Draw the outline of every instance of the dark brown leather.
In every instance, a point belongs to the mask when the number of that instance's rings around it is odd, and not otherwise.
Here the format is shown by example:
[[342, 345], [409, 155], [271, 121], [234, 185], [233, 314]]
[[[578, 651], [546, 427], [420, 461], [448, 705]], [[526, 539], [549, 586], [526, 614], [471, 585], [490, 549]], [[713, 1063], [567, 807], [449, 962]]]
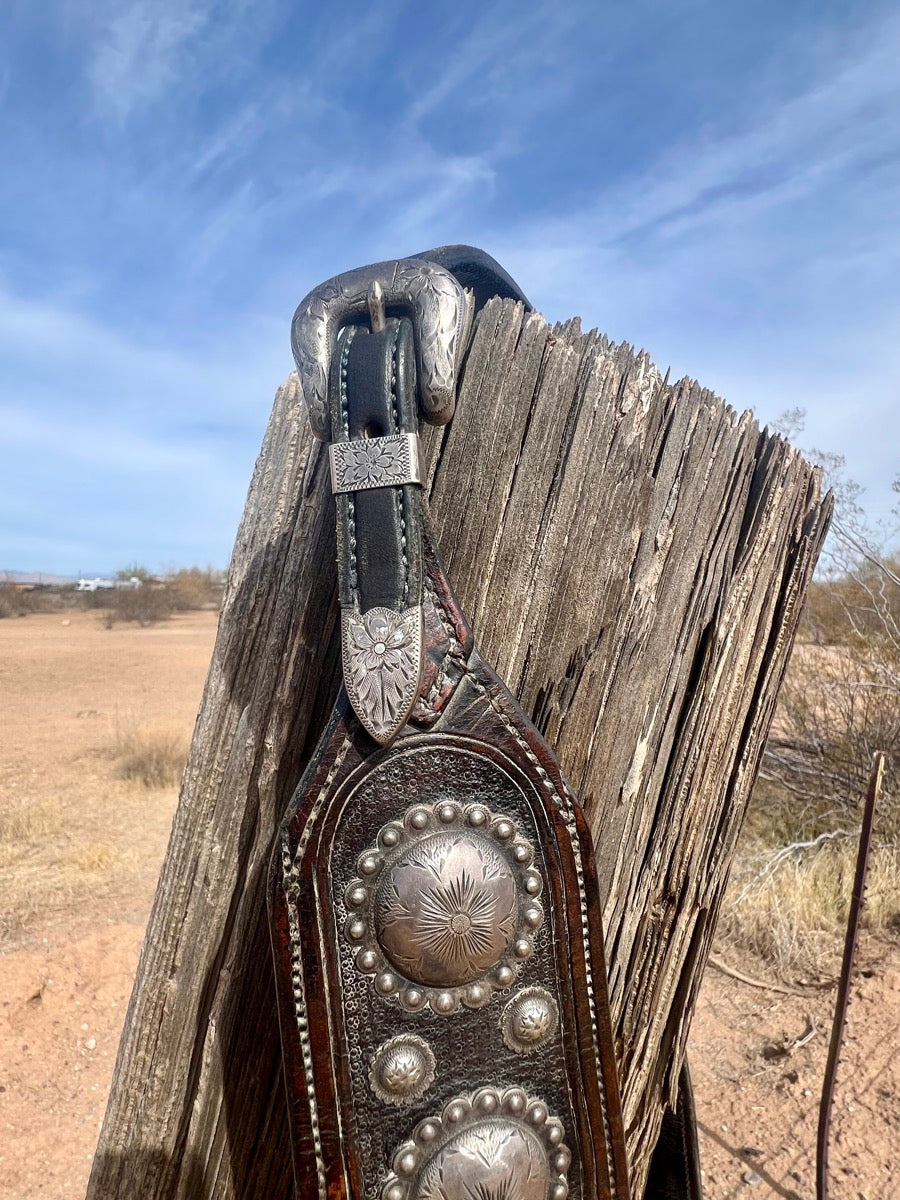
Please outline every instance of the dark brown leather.
[[[374, 1196], [395, 1152], [420, 1120], [437, 1114], [456, 1097], [487, 1086], [516, 1087], [540, 1098], [563, 1124], [573, 1159], [569, 1180], [573, 1194], [598, 1198], [627, 1196], [627, 1169], [606, 995], [599, 908], [589, 834], [549, 752], [497, 677], [473, 652], [467, 660], [458, 686], [427, 734], [408, 727], [389, 750], [375, 749], [342, 696], [321, 748], [298, 790], [279, 841], [270, 894], [298, 1194], [302, 1197]], [[378, 832], [420, 805], [425, 812], [451, 794], [463, 811], [484, 796], [528, 838], [544, 883], [545, 934], [511, 991], [508, 986], [481, 1008], [456, 1002], [453, 1014], [404, 1012], [394, 996], [380, 996], [376, 982], [356, 969], [346, 929], [354, 914], [346, 899], [359, 853], [383, 844]], [[444, 1074], [412, 1109], [379, 1105], [368, 1088], [367, 1067], [379, 1046], [403, 1028], [427, 1039]], [[535, 1057], [518, 1055], [503, 1044], [498, 1015], [509, 996], [536, 982], [559, 996], [559, 1031]], [[364, 1139], [358, 1136], [364, 1106], [375, 1129]], [[388, 793], [391, 806], [380, 810], [377, 800]]]
[[[419, 487], [406, 484], [337, 495], [338, 576], [341, 607], [357, 616], [371, 609], [422, 608], [423, 662], [418, 698], [395, 742], [380, 747], [365, 730], [342, 689], [331, 720], [289, 806], [273, 855], [269, 900], [296, 1181], [301, 1200], [418, 1200], [466, 1159], [465, 1195], [518, 1196], [515, 1170], [537, 1171], [546, 1200], [626, 1200], [630, 1191], [608, 999], [598, 892], [589, 830], [550, 750], [503, 683], [479, 656], [430, 536]], [[378, 333], [359, 323], [340, 333], [328, 383], [332, 441], [347, 441], [416, 431], [415, 333], [408, 318], [394, 315]], [[644, 1200], [701, 1200], [690, 1080], [684, 1070], [676, 1113], [667, 1113]], [[418, 255], [449, 268], [482, 305], [495, 293], [527, 302], [515, 282], [484, 252], [457, 245]]]
[[679, 1075], [677, 1103], [675, 1109], [667, 1108], [651, 1162], [644, 1200], [702, 1200], [700, 1164], [693, 1091], [688, 1065], [685, 1060]]
[[[566, 1191], [588, 1200], [628, 1197], [627, 1167], [606, 987], [598, 894], [589, 831], [549, 749], [503, 684], [479, 656], [423, 524], [410, 529], [419, 494], [405, 510], [396, 496], [404, 487], [338, 497], [343, 557], [355, 530], [355, 566], [341, 565], [341, 601], [397, 604], [402, 584], [399, 513], [422, 554], [425, 666], [418, 702], [407, 725], [388, 749], [376, 745], [353, 712], [342, 689], [331, 721], [289, 807], [272, 862], [270, 905], [297, 1188], [303, 1200], [376, 1200], [402, 1193], [404, 1154], [426, 1152], [415, 1141], [423, 1121], [441, 1121], [456, 1106], [469, 1106], [470, 1137], [491, 1122], [545, 1156], [553, 1196]], [[479, 940], [468, 941], [463, 975], [456, 957], [443, 981], [402, 956], [379, 924], [384, 891], [396, 876], [439, 850], [437, 868], [453, 873], [453, 854], [467, 856], [465, 868], [437, 886], [436, 897], [474, 895], [471, 920], [479, 937], [499, 939], [482, 962]], [[344, 394], [331, 404], [338, 436], [350, 437], [370, 423], [409, 420], [409, 322], [392, 320], [381, 334], [356, 329], [335, 356]], [[397, 1037], [412, 1034], [434, 1058], [434, 1078], [413, 1102], [393, 1102], [379, 1094], [371, 1072]], [[533, 1045], [515, 1033], [520, 1007], [532, 1005], [546, 1025]], [[516, 899], [495, 929], [484, 916], [487, 893], [495, 886]], [[421, 953], [418, 907], [396, 934]], [[533, 1011], [523, 1027], [533, 1037]]]

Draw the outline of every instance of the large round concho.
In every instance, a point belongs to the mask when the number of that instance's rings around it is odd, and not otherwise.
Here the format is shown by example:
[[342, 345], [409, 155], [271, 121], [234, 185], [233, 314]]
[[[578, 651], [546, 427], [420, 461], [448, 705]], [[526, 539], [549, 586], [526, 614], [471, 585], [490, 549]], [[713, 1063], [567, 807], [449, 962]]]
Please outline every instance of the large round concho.
[[543, 922], [543, 911], [537, 899], [542, 889], [542, 879], [532, 865], [535, 851], [510, 820], [479, 804], [461, 805], [448, 800], [429, 806], [419, 805], [381, 829], [377, 844], [361, 856], [345, 897], [350, 912], [344, 931], [351, 944], [358, 946], [355, 962], [359, 970], [373, 977], [375, 989], [383, 996], [394, 997], [410, 1012], [428, 1005], [437, 1013], [452, 1013], [461, 1003], [474, 1008], [486, 1003], [494, 989], [507, 988], [515, 981], [520, 965], [534, 953], [533, 935]]
[[450, 1102], [440, 1116], [420, 1122], [409, 1141], [400, 1146], [393, 1156], [392, 1169], [382, 1189], [382, 1200], [470, 1200], [474, 1197], [508, 1197], [517, 1200], [564, 1200], [568, 1194], [567, 1175], [571, 1159], [560, 1120], [550, 1115], [545, 1104], [519, 1088], [498, 1089], [486, 1086], [470, 1096], [462, 1096]]

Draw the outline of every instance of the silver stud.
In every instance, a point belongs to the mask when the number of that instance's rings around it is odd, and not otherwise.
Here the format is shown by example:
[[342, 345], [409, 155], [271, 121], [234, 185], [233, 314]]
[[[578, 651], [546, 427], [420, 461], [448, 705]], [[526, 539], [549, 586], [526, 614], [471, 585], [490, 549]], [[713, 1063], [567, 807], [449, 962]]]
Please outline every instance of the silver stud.
[[398, 1173], [406, 1175], [412, 1174], [415, 1170], [417, 1165], [417, 1156], [410, 1152], [402, 1154], [397, 1163], [397, 1167]]
[[485, 1002], [487, 995], [484, 987], [479, 984], [472, 984], [467, 989], [464, 998], [465, 1004], [469, 1007], [479, 1007]]
[[539, 928], [543, 921], [543, 910], [537, 905], [528, 907], [525, 911], [524, 916], [525, 923], [532, 928]]

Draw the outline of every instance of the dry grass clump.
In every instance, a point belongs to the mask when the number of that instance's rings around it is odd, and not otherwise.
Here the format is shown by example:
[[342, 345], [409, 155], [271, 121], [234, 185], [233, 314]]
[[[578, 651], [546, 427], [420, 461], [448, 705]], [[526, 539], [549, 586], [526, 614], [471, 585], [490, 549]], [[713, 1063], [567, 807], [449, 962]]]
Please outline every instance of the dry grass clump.
[[118, 773], [121, 778], [138, 782], [151, 790], [179, 785], [187, 757], [187, 745], [183, 732], [160, 724], [144, 724], [117, 730], [112, 754], [118, 761]]
[[8, 803], [0, 813], [0, 945], [18, 934], [40, 908], [43, 888], [46, 880], [46, 863], [42, 860], [41, 849], [54, 830], [54, 811], [48, 804]]
[[100, 843], [95, 843], [88, 846], [75, 857], [74, 864], [79, 870], [87, 874], [98, 875], [108, 872], [116, 861], [116, 852], [111, 846]]
[[[824, 837], [814, 845], [800, 848], [758, 848], [737, 858], [721, 914], [718, 935], [725, 947], [751, 952], [766, 961], [783, 980], [834, 976], [839, 958], [839, 945], [847, 925], [858, 843], [855, 836]], [[872, 849], [863, 915], [863, 928], [884, 933], [900, 929], [900, 848], [882, 845]]]
[[871, 930], [884, 933], [900, 930], [900, 665], [900, 561], [874, 553], [861, 536], [837, 525], [830, 575], [813, 585], [796, 648], [790, 663], [741, 840], [721, 918], [720, 935], [726, 945], [757, 953], [781, 974], [832, 975], [848, 916], [864, 796], [875, 752], [887, 753], [887, 767], [878, 809], [863, 922]]
[[53, 827], [53, 813], [48, 806], [42, 805], [12, 804], [0, 811], [0, 868], [17, 859], [29, 847], [50, 833]]

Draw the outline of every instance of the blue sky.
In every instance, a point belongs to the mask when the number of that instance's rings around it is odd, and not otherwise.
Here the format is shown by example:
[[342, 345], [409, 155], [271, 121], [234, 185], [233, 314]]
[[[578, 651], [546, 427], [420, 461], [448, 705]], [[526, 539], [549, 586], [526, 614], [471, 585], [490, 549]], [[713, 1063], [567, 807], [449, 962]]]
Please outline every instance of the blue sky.
[[550, 3], [352, 4], [183, 0], [6, 0], [0, 20], [0, 472], [0, 569], [95, 573], [137, 561], [156, 569], [193, 563], [226, 565], [274, 390], [290, 369], [289, 322], [296, 303], [316, 283], [337, 271], [446, 242], [474, 242], [498, 257], [550, 319], [572, 315], [647, 350], [676, 377], [687, 372], [767, 422], [797, 404], [808, 410], [804, 443], [844, 454], [872, 518], [887, 514], [900, 461], [900, 11], [888, 4], [819, 1]]

